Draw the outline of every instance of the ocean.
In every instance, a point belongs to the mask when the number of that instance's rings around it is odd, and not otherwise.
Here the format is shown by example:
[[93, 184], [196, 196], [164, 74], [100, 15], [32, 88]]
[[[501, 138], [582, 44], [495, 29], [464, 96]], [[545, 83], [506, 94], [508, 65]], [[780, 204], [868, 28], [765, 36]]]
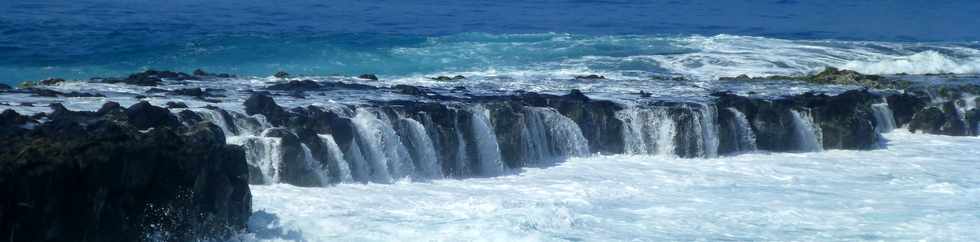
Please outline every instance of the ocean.
[[[467, 94], [510, 95], [518, 91], [563, 94], [574, 88], [592, 97], [636, 106], [647, 98], [704, 104], [687, 110], [705, 120], [699, 136], [700, 157], [683, 159], [674, 153], [674, 121], [652, 120], [638, 125], [662, 137], [639, 137], [640, 148], [652, 151], [627, 154], [591, 154], [580, 127], [551, 108], [529, 109], [528, 113], [540, 116], [541, 140], [564, 140], [552, 152], [567, 156], [553, 164], [506, 169], [489, 176], [455, 177], [385, 174], [382, 180], [357, 181], [351, 170], [321, 187], [302, 187], [286, 184], [252, 184], [253, 212], [249, 227], [232, 241], [973, 241], [980, 236], [980, 138], [911, 133], [903, 127], [882, 134], [882, 148], [866, 151], [824, 149], [818, 131], [796, 128], [812, 147], [798, 152], [758, 151], [750, 128], [752, 150], [734, 156], [717, 155], [717, 135], [709, 132], [717, 113], [707, 101], [718, 90], [773, 97], [816, 91], [837, 94], [857, 87], [775, 82], [732, 83], [717, 80], [724, 77], [802, 76], [833, 67], [886, 76], [906, 76], [927, 82], [946, 82], [948, 77], [968, 83], [980, 83], [980, 1], [657, 1], [583, 0], [488, 1], [292, 0], [268, 1], [37, 0], [0, 2], [0, 83], [13, 86], [20, 82], [57, 78], [81, 80], [97, 77], [121, 77], [146, 69], [190, 72], [196, 69], [238, 75], [219, 82], [167, 82], [162, 88], [196, 87], [222, 91], [212, 99], [149, 94], [149, 87], [71, 81], [51, 87], [55, 90], [100, 93], [103, 97], [49, 98], [14, 92], [0, 99], [8, 108], [29, 114], [50, 110], [44, 104], [56, 102], [74, 110], [96, 110], [109, 99], [127, 106], [145, 99], [157, 105], [179, 100], [210, 121], [219, 123], [231, 143], [247, 146], [250, 165], [261, 163], [262, 174], [278, 172], [279, 141], [261, 131], [272, 127], [264, 118], [218, 113], [211, 106], [242, 113], [242, 102], [254, 91], [285, 80], [272, 75], [283, 70], [298, 80], [357, 82], [356, 75], [376, 74], [375, 86], [413, 85], [441, 90], [469, 90]], [[366, 156], [405, 158], [423, 168], [416, 152], [440, 150], [400, 140], [422, 141], [432, 147], [432, 126], [424, 120], [392, 115], [367, 103], [404, 99], [398, 94], [331, 90], [318, 95], [280, 94], [275, 101], [288, 108], [315, 106], [347, 112]], [[489, 111], [476, 104], [456, 110], [467, 115], [466, 137], [484, 138], [458, 142], [476, 146], [475, 160], [502, 160]], [[457, 75], [466, 79], [447, 81], [431, 77]], [[794, 121], [814, 120], [794, 110]], [[324, 143], [333, 143], [334, 136], [319, 134]], [[308, 161], [313, 160], [309, 146], [302, 144]], [[977, 107], [965, 100], [962, 109]], [[582, 75], [603, 76], [589, 81]], [[626, 124], [628, 117], [615, 116]]]
[[[885, 73], [949, 72], [976, 73], [980, 34], [967, 26], [979, 26], [980, 5], [972, 1], [895, 1], [873, 2], [829, 1], [575, 1], [315, 1], [311, 0], [257, 1], [219, 1], [83, 0], [79, 1], [5, 1], [0, 4], [0, 82], [9, 84], [55, 77], [74, 79], [123, 75], [147, 69], [163, 69], [189, 72], [198, 68], [216, 72], [265, 76], [280, 71], [311, 75], [375, 73], [382, 76], [397, 77], [445, 72], [520, 73], [584, 72], [677, 74], [711, 78], [720, 75], [794, 73], [830, 66], [862, 65], [865, 71]], [[914, 68], [895, 66], [907, 62], [927, 65]], [[874, 65], [860, 62], [886, 62]]]

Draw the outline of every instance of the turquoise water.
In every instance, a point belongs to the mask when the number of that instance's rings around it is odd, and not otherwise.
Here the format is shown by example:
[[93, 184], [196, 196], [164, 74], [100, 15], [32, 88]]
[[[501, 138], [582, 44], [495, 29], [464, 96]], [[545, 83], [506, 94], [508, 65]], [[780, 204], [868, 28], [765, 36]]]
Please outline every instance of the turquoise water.
[[[311, 75], [375, 73], [392, 76], [466, 71], [533, 70], [573, 66], [579, 72], [678, 74], [713, 77], [714, 73], [677, 72], [674, 64], [643, 57], [658, 56], [669, 59], [679, 55], [716, 54], [699, 38], [725, 36], [752, 36], [775, 40], [790, 40], [805, 46], [813, 45], [847, 49], [860, 48], [887, 56], [906, 56], [932, 49], [960, 65], [975, 58], [980, 33], [967, 26], [980, 26], [980, 5], [972, 1], [933, 2], [923, 1], [854, 2], [748, 1], [417, 1], [410, 3], [374, 0], [325, 2], [308, 0], [264, 1], [120, 1], [105, 0], [49, 1], [5, 1], [0, 4], [0, 82], [9, 83], [53, 77], [84, 79], [96, 76], [115, 76], [147, 69], [166, 69], [189, 71], [197, 68], [246, 75], [268, 75], [280, 70]], [[832, 49], [797, 48], [803, 54], [777, 53], [792, 60], [763, 60], [771, 66], [795, 68], [793, 72], [806, 71], [828, 63], [818, 62], [803, 68], [797, 64], [814, 54], [847, 61], [877, 61], [873, 56], [835, 56]], [[733, 68], [742, 64], [739, 59], [728, 57], [681, 61]], [[723, 49], [748, 55], [773, 54], [764, 51], [771, 46], [736, 45]], [[965, 47], [968, 51], [942, 50], [946, 46]], [[882, 47], [847, 41], [876, 41]], [[971, 68], [960, 72], [976, 72]]]

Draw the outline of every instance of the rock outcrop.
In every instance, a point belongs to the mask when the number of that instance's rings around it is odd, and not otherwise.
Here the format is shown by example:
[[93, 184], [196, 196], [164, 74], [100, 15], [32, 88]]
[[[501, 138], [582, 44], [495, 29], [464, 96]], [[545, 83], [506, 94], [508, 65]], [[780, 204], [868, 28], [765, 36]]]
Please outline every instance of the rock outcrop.
[[108, 103], [97, 112], [73, 112], [59, 105], [52, 106], [54, 112], [27, 117], [8, 110], [0, 114], [0, 189], [4, 195], [0, 200], [0, 237], [12, 241], [166, 241], [221, 240], [244, 229], [251, 210], [251, 197], [247, 184], [248, 176], [244, 153], [241, 147], [226, 145], [224, 133], [215, 125], [205, 122], [182, 126], [167, 110], [143, 103], [124, 109], [113, 103]]

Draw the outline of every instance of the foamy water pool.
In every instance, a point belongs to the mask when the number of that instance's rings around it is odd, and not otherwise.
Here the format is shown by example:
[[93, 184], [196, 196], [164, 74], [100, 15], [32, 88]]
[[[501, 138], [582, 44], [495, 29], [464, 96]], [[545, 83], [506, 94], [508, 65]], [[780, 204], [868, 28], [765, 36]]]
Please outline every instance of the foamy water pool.
[[278, 241], [300, 240], [315, 241], [547, 241], [780, 240], [824, 241], [882, 240], [971, 241], [980, 236], [980, 149], [980, 138], [924, 135], [899, 130], [885, 135], [890, 141], [887, 149], [871, 151], [830, 151], [814, 153], [749, 154], [713, 159], [681, 159], [647, 156], [603, 156], [572, 159], [556, 167], [526, 169], [521, 174], [491, 178], [421, 182], [405, 181], [390, 185], [376, 184], [347, 184], [324, 188], [303, 188], [286, 185], [252, 186], [255, 214], [249, 223], [255, 232], [241, 236], [245, 240]]

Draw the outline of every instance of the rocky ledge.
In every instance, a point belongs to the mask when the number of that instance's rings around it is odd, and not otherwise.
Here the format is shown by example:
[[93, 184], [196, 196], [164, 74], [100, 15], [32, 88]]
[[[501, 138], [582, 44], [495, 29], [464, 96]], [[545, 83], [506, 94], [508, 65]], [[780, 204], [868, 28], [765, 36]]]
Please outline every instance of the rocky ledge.
[[[378, 101], [367, 104], [286, 108], [277, 104], [273, 93], [256, 92], [245, 101], [245, 113], [214, 108], [181, 112], [182, 120], [210, 120], [227, 130], [235, 142], [254, 152], [248, 154], [252, 184], [287, 183], [300, 186], [322, 186], [339, 182], [368, 182], [389, 183], [402, 178], [420, 179], [481, 177], [501, 175], [524, 167], [550, 165], [569, 157], [596, 154], [647, 154], [686, 157], [714, 157], [755, 151], [800, 152], [839, 149], [867, 150], [882, 147], [880, 133], [895, 127], [891, 114], [878, 107], [887, 107], [885, 96], [868, 90], [854, 90], [837, 95], [809, 93], [772, 99], [741, 96], [726, 92], [715, 93], [711, 102], [648, 101], [632, 104], [593, 99], [577, 91], [564, 95], [529, 93], [499, 96], [440, 97], [427, 100]], [[903, 123], [912, 118], [903, 116]]]
[[125, 109], [110, 101], [96, 112], [77, 112], [68, 110], [59, 104], [52, 105], [53, 112], [25, 116], [8, 109], [0, 114], [0, 191], [0, 239], [7, 241], [171, 241], [220, 240], [245, 229], [246, 222], [251, 213], [251, 199], [245, 155], [241, 147], [227, 145], [221, 128], [206, 122], [184, 125], [166, 109], [142, 102]]

